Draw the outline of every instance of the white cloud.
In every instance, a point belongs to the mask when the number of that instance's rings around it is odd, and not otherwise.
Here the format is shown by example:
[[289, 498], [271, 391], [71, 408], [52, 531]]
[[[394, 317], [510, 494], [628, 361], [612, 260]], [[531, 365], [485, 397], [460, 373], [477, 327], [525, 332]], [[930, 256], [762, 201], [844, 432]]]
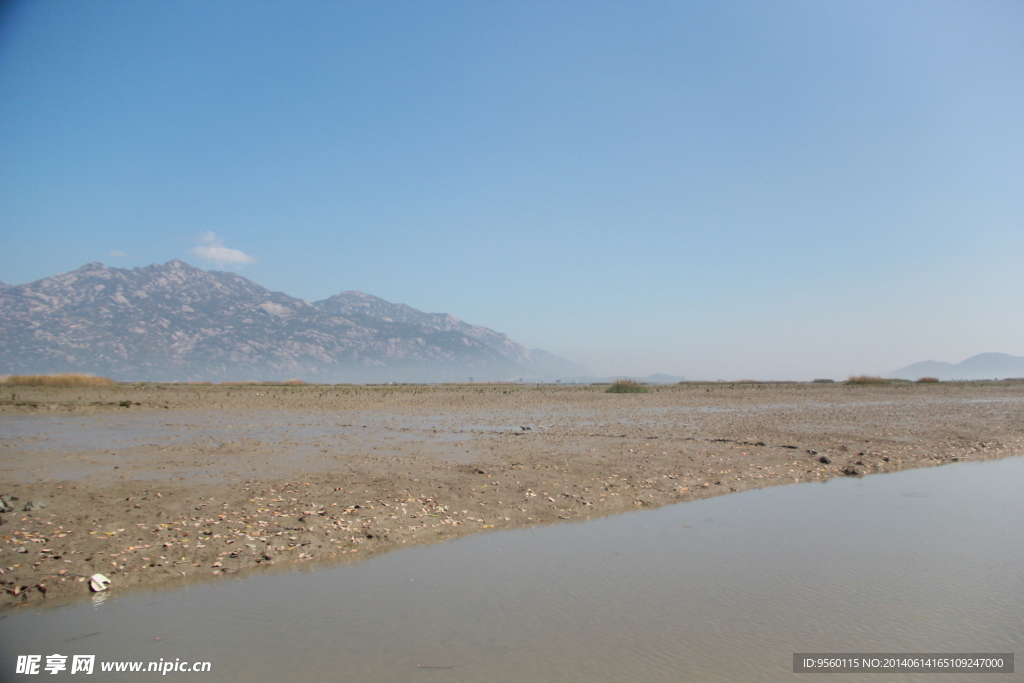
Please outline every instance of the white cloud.
[[130, 256], [126, 252], [119, 250], [113, 250], [108, 253], [109, 256], [117, 258], [125, 258]]
[[201, 238], [201, 245], [191, 249], [191, 253], [207, 261], [225, 264], [245, 264], [256, 263], [257, 259], [239, 250], [223, 246], [223, 242], [213, 231], [206, 231]]

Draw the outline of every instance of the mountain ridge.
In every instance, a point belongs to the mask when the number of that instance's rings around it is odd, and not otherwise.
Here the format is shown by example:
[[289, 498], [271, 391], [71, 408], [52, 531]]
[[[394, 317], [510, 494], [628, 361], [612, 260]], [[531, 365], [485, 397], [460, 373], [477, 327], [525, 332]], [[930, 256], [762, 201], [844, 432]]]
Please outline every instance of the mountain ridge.
[[587, 368], [538, 349], [529, 350], [501, 333], [465, 322], [447, 313], [427, 313], [360, 292], [344, 292], [314, 303], [269, 290], [235, 273], [203, 270], [177, 259], [165, 263], [129, 269], [109, 268], [97, 262], [35, 282], [0, 288], [0, 373], [25, 374], [78, 371], [93, 372], [118, 379], [148, 381], [294, 380], [344, 382], [506, 380], [545, 380], [568, 374], [583, 374]]
[[922, 377], [934, 377], [941, 380], [970, 380], [1003, 379], [1013, 377], [1024, 377], [1024, 357], [994, 352], [988, 352], [975, 355], [957, 364], [939, 361], [924, 361], [906, 366], [888, 374], [887, 378], [916, 380]]

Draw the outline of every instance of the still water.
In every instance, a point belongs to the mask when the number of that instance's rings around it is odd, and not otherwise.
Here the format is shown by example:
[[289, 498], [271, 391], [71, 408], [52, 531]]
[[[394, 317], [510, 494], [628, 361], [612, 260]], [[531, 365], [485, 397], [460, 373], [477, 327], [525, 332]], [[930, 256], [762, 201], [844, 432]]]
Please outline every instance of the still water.
[[[1024, 646], [1024, 457], [984, 463], [965, 463], [884, 475], [758, 490], [586, 522], [478, 535], [449, 543], [406, 549], [359, 563], [316, 570], [267, 574], [161, 591], [98, 594], [91, 600], [59, 607], [19, 609], [0, 618], [0, 680], [32, 680], [14, 673], [18, 654], [94, 654], [98, 661], [210, 661], [211, 673], [169, 674], [161, 680], [243, 681], [725, 681], [832, 680], [847, 674], [792, 674], [793, 652], [1017, 652]], [[1021, 680], [1018, 674], [943, 674], [942, 681]], [[859, 674], [856, 681], [917, 681], [921, 674]], [[88, 680], [150, 680], [158, 674], [101, 673], [98, 669]], [[66, 671], [45, 680], [77, 679]]]

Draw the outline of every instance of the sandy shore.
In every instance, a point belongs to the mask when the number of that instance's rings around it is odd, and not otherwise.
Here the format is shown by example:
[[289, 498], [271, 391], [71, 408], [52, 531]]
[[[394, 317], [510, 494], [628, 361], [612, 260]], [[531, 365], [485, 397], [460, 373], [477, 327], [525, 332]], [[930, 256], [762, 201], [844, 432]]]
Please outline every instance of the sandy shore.
[[316, 560], [351, 560], [410, 544], [436, 541], [481, 530], [581, 519], [761, 487], [905, 469], [962, 460], [982, 460], [1024, 453], [1024, 382], [988, 383], [896, 384], [876, 387], [817, 384], [733, 385], [683, 385], [654, 388], [647, 394], [607, 394], [601, 387], [464, 386], [416, 387], [122, 385], [110, 388], [2, 388], [0, 399], [0, 493], [16, 499], [0, 517], [0, 607], [89, 592], [87, 576], [103, 572], [115, 591], [132, 586], [217, 578], [260, 567]]

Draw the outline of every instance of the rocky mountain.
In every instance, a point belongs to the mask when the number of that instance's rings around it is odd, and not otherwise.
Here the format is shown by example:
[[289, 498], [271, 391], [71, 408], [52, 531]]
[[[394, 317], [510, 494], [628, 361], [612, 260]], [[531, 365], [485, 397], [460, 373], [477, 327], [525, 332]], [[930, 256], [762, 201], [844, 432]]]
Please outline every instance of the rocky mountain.
[[894, 371], [887, 377], [916, 380], [922, 377], [934, 377], [941, 380], [975, 380], [1017, 378], [1024, 378], [1024, 357], [1010, 355], [1002, 353], [981, 353], [956, 364], [936, 361], [927, 361], [916, 363]]
[[538, 349], [529, 350], [499, 332], [468, 324], [448, 314], [427, 313], [360, 292], [345, 292], [315, 303], [270, 291], [235, 273], [202, 270], [176, 259], [168, 263], [127, 270], [90, 263], [77, 270], [23, 285], [0, 288], [0, 374], [90, 372], [122, 380], [159, 381], [302, 380], [329, 382], [407, 382], [511, 380], [545, 380], [586, 373], [584, 367]]

